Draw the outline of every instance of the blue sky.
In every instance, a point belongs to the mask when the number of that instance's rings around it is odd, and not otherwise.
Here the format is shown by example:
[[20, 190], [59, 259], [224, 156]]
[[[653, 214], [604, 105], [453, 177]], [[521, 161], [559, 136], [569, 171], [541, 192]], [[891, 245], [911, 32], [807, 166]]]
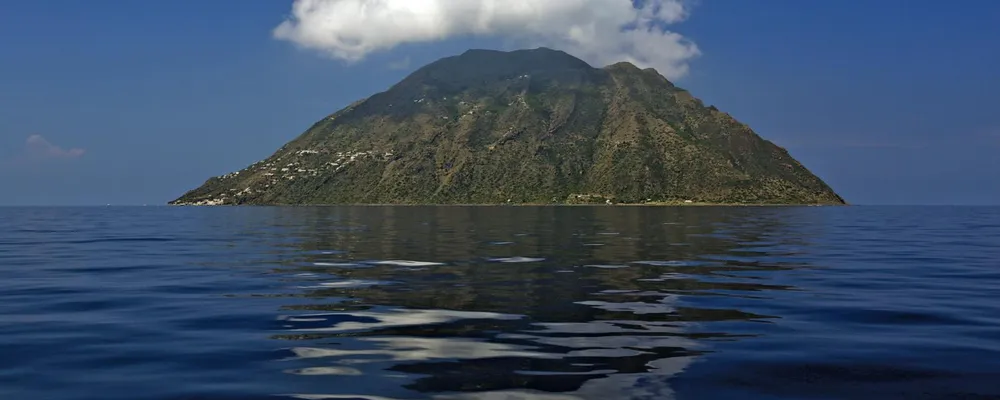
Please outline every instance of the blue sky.
[[[422, 64], [472, 48], [504, 48], [506, 38], [457, 36], [445, 40], [407, 44], [372, 53], [350, 64], [273, 37], [271, 32], [291, 14], [292, 1], [186, 0], [162, 1], [96, 0], [35, 0], [5, 3], [0, 18], [0, 205], [164, 204], [210, 177], [237, 170], [268, 155], [325, 115], [391, 85]], [[675, 82], [751, 126], [758, 134], [783, 146], [854, 204], [1000, 204], [1000, 163], [995, 155], [1000, 149], [1000, 22], [1000, 1], [968, 0], [952, 4], [925, 0], [761, 1], [701, 0], [691, 6], [687, 18], [668, 27], [697, 45], [700, 55], [687, 61], [688, 73]]]

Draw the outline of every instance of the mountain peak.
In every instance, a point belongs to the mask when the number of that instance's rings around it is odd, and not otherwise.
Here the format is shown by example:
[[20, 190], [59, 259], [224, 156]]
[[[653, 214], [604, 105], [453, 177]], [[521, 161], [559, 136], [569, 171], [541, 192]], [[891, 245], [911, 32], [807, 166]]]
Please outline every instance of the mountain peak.
[[532, 49], [506, 51], [483, 49], [471, 49], [455, 56], [443, 58], [418, 69], [389, 91], [401, 97], [411, 97], [424, 93], [430, 88], [442, 95], [459, 92], [474, 87], [484, 88], [494, 85], [501, 85], [512, 80], [527, 79], [531, 82], [552, 82], [575, 83], [600, 79], [600, 70], [596, 69], [584, 61], [565, 52], [544, 47]]
[[605, 67], [605, 69], [614, 70], [640, 71], [640, 69], [634, 64], [628, 61], [621, 61], [609, 65]]
[[542, 46], [537, 48], [527, 49], [503, 50], [475, 48], [469, 49], [458, 56], [483, 53], [498, 55], [536, 54], [559, 55], [573, 57], [564, 51]]
[[470, 49], [457, 56], [444, 58], [427, 66], [440, 68], [444, 66], [453, 67], [479, 68], [488, 70], [501, 68], [522, 71], [546, 69], [593, 69], [593, 67], [584, 61], [565, 52], [545, 47], [540, 47], [533, 49], [526, 49], [507, 51], [484, 49]]

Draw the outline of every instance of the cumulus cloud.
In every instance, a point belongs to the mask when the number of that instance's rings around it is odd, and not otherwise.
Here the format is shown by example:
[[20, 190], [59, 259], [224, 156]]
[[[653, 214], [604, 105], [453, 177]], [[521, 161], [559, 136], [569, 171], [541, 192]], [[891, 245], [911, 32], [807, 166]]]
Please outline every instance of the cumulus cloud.
[[392, 62], [388, 64], [388, 68], [394, 70], [403, 70], [409, 68], [411, 64], [411, 60], [410, 57], [405, 57], [405, 58]]
[[65, 149], [53, 144], [39, 134], [33, 134], [26, 139], [25, 146], [25, 157], [32, 159], [68, 159], [77, 158], [81, 156], [85, 153], [84, 149], [77, 148]]
[[689, 10], [683, 0], [644, 0], [635, 4], [630, 0], [294, 0], [290, 17], [273, 30], [274, 37], [351, 62], [362, 60], [371, 53], [390, 50], [402, 44], [435, 42], [457, 37], [479, 36], [509, 39], [521, 45], [550, 47], [564, 50], [597, 66], [601, 66], [621, 61], [629, 61], [641, 67], [653, 67], [668, 78], [679, 78], [688, 72], [688, 62], [700, 54], [698, 47], [683, 36], [665, 28], [688, 17]]

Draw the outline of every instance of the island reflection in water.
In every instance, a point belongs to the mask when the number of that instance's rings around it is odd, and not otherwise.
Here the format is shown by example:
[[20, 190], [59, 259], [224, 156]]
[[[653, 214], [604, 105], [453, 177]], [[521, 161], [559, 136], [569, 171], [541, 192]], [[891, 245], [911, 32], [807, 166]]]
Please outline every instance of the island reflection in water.
[[1000, 268], [1000, 208], [980, 207], [596, 207], [160, 207], [0, 208], [0, 398], [88, 400], [428, 399], [604, 399], [1000, 398]]
[[[285, 371], [308, 380], [304, 387], [354, 387], [358, 392], [315, 392], [294, 394], [302, 399], [371, 396], [411, 398], [416, 391], [442, 398], [507, 398], [507, 394], [535, 398], [671, 398], [670, 379], [711, 348], [712, 341], [729, 341], [758, 334], [756, 328], [776, 317], [742, 311], [731, 305], [769, 298], [771, 292], [792, 289], [745, 273], [777, 272], [811, 267], [788, 260], [809, 245], [810, 221], [789, 219], [789, 211], [656, 208], [562, 207], [354, 207], [309, 209], [310, 219], [276, 217], [276, 223], [293, 236], [287, 250], [301, 253], [274, 271], [288, 287], [281, 295], [297, 297], [282, 307], [273, 338], [289, 342]], [[719, 299], [714, 303], [684, 300], [699, 297]], [[713, 330], [712, 323], [730, 323], [724, 331]], [[300, 216], [301, 209], [280, 210]]]

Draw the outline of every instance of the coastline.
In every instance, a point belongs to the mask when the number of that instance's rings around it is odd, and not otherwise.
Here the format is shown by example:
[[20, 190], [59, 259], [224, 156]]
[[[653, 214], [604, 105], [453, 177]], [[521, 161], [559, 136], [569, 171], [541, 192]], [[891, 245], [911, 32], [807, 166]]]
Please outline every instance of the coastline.
[[852, 206], [848, 203], [837, 204], [833, 203], [721, 203], [699, 202], [686, 203], [680, 202], [649, 202], [645, 203], [588, 204], [558, 203], [519, 203], [515, 204], [507, 203], [348, 203], [316, 204], [220, 204], [212, 205], [187, 203], [189, 204], [167, 204], [168, 206], [185, 207], [340, 207], [344, 206], [359, 207], [839, 207]]

